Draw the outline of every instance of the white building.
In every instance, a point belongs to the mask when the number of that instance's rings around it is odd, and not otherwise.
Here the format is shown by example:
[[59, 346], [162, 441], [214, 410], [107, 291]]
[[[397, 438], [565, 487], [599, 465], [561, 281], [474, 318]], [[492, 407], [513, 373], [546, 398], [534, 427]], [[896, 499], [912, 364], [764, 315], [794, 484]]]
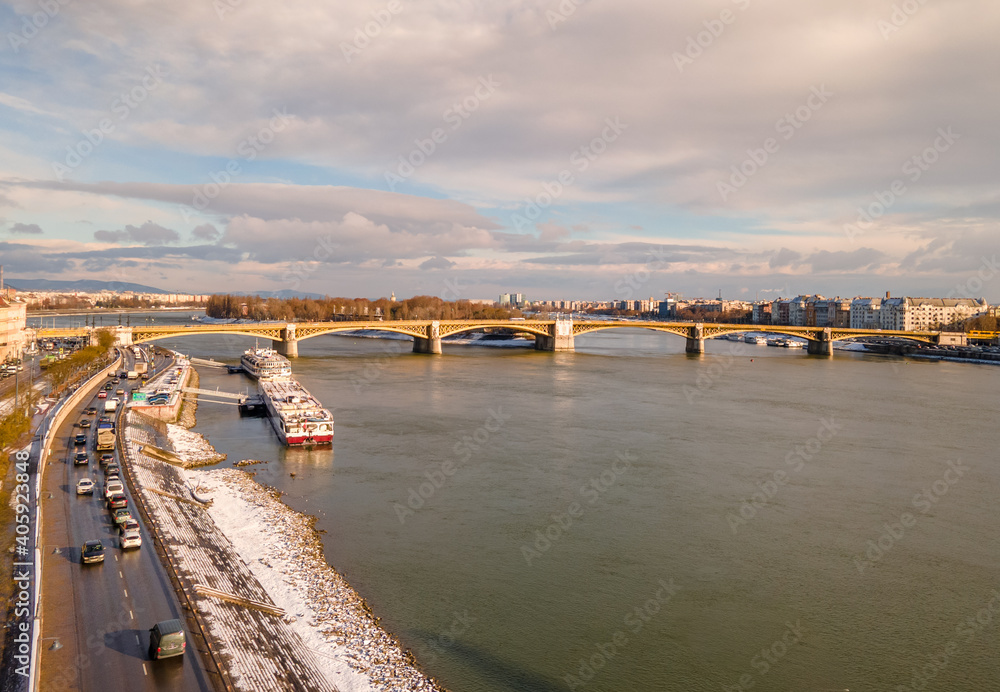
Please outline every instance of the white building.
[[16, 298], [8, 299], [0, 297], [0, 362], [10, 359], [19, 359], [26, 345], [25, 338], [26, 314], [27, 304]]
[[882, 302], [882, 298], [874, 298], [866, 297], [864, 298], [856, 298], [851, 302], [850, 311], [850, 328], [855, 329], [877, 329], [881, 328], [880, 317], [880, 310]]
[[882, 301], [879, 313], [879, 322], [882, 329], [917, 331], [936, 331], [984, 313], [989, 309], [985, 299], [911, 298], [889, 298]]

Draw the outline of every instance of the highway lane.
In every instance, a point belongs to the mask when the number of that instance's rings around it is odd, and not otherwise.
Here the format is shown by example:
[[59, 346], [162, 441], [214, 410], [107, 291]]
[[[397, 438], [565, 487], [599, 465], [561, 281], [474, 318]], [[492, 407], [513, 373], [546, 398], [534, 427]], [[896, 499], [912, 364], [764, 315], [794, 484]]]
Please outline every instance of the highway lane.
[[[119, 547], [117, 531], [103, 498], [104, 477], [95, 448], [96, 422], [105, 401], [94, 396], [77, 407], [77, 411], [56, 433], [47, 473], [53, 475], [46, 484], [52, 493], [61, 493], [65, 508], [65, 539], [60, 552], [71, 568], [70, 594], [43, 593], [42, 602], [63, 598], [66, 608], [73, 606], [73, 618], [63, 617], [62, 633], [45, 626], [44, 637], [75, 637], [79, 657], [75, 662], [75, 676], [66, 676], [67, 689], [94, 690], [209, 690], [214, 689], [190, 636], [187, 655], [161, 661], [147, 661], [148, 629], [157, 621], [185, 616], [168, 577], [157, 556], [147, 526], [141, 526], [143, 547], [124, 551]], [[81, 544], [99, 538], [106, 547], [104, 564], [80, 565]], [[86, 431], [89, 465], [73, 466], [74, 434]], [[42, 683], [48, 675], [59, 675], [59, 652], [42, 647]], [[89, 476], [97, 485], [94, 496], [75, 494], [76, 481]], [[98, 416], [89, 416], [95, 425], [87, 430], [75, 426], [89, 405], [99, 409]], [[138, 383], [123, 381], [113, 387], [129, 390]], [[131, 494], [126, 486], [129, 505], [140, 522]]]

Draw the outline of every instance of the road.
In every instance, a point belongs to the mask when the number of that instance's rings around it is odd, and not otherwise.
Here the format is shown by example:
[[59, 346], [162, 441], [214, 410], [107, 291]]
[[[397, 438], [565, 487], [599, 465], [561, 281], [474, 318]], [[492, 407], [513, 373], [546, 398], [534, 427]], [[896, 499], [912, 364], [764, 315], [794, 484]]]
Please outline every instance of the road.
[[[103, 474], [95, 448], [96, 416], [86, 416], [81, 412], [90, 405], [102, 410], [105, 399], [94, 396], [83, 401], [55, 434], [42, 489], [43, 515], [42, 557], [44, 564], [41, 602], [43, 622], [40, 658], [40, 690], [175, 690], [213, 690], [213, 678], [205, 670], [193, 636], [188, 638], [188, 653], [182, 657], [155, 661], [147, 661], [148, 629], [157, 621], [175, 618], [187, 620], [169, 578], [158, 557], [147, 526], [142, 526], [143, 547], [126, 551], [118, 547], [117, 532], [103, 499]], [[104, 564], [80, 565], [81, 545], [91, 539], [100, 539], [107, 549]], [[73, 466], [74, 434], [87, 432], [87, 450], [91, 458], [88, 466]], [[94, 495], [75, 495], [76, 482], [82, 477], [89, 477], [98, 485]], [[85, 430], [75, 426], [84, 418], [90, 418], [95, 426]], [[137, 382], [122, 382], [113, 388], [129, 390]], [[129, 350], [125, 370], [131, 369], [132, 355]], [[126, 488], [130, 506], [136, 514], [130, 491]], [[51, 648], [57, 639], [61, 648]], [[158, 360], [161, 366], [170, 361]]]

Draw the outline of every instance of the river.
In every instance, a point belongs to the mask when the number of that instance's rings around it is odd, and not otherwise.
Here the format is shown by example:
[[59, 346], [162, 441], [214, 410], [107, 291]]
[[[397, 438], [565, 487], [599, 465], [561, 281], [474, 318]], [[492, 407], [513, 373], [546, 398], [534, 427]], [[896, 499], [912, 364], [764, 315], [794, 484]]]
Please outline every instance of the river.
[[[329, 559], [428, 671], [454, 692], [693, 690], [954, 690], [995, 689], [1000, 682], [1000, 591], [999, 513], [1000, 473], [994, 436], [1000, 367], [838, 352], [826, 359], [781, 349], [710, 340], [704, 357], [686, 356], [683, 339], [662, 333], [617, 331], [578, 337], [575, 354], [446, 345], [442, 356], [413, 355], [407, 342], [326, 336], [300, 342], [295, 376], [335, 413], [334, 449], [311, 451], [281, 447], [265, 419], [239, 419], [234, 407], [201, 403], [197, 427], [231, 463], [247, 457], [270, 462], [256, 467], [258, 481], [280, 488], [289, 506], [316, 516]], [[158, 342], [193, 356], [235, 362], [252, 338], [201, 335]], [[254, 386], [246, 377], [201, 368], [201, 387], [233, 391]], [[189, 318], [156, 314], [157, 325]]]

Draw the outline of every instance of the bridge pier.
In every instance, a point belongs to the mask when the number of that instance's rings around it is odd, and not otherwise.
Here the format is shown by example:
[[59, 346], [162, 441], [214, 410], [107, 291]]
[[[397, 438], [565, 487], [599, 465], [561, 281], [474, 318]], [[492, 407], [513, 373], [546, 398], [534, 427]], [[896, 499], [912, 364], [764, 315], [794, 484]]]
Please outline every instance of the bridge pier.
[[541, 351], [548, 351], [552, 352], [559, 351], [575, 351], [575, 338], [573, 332], [573, 323], [571, 319], [569, 320], [557, 320], [554, 324], [549, 327], [550, 333], [547, 335], [535, 335], [535, 349]]
[[298, 357], [298, 347], [295, 328], [295, 324], [289, 324], [281, 331], [282, 340], [271, 340], [272, 348], [278, 353], [288, 358]]
[[697, 323], [690, 328], [688, 337], [686, 339], [686, 346], [685, 351], [689, 354], [700, 354], [704, 353], [704, 327], [703, 323]]
[[434, 354], [442, 354], [442, 346], [440, 334], [440, 322], [434, 321], [426, 327], [426, 336], [422, 337], [414, 336], [413, 353]]
[[832, 333], [830, 328], [826, 328], [816, 333], [820, 340], [808, 340], [807, 345], [807, 354], [812, 355], [824, 356], [828, 357], [832, 356]]

